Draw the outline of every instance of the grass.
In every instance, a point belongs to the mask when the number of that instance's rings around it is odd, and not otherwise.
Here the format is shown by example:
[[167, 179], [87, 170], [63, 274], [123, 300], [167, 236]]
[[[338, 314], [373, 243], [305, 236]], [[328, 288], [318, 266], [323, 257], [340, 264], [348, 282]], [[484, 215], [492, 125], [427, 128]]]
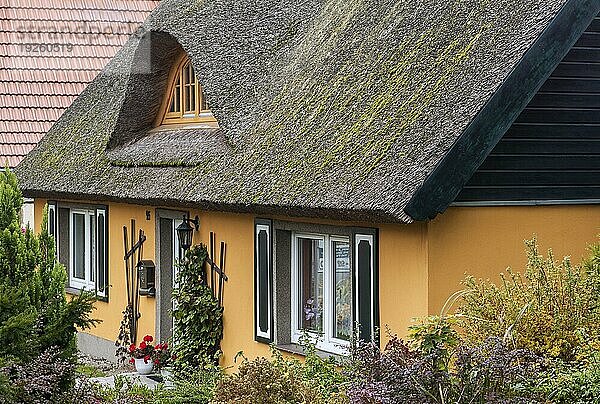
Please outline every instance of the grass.
[[78, 374], [92, 378], [93, 377], [105, 377], [107, 374], [99, 369], [93, 366], [94, 365], [84, 364], [78, 364], [76, 371]]

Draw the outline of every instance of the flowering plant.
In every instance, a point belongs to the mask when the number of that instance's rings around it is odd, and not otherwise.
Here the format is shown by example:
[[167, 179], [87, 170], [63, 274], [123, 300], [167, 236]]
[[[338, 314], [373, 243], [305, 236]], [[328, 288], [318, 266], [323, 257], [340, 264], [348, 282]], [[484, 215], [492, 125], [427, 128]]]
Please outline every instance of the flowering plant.
[[170, 352], [168, 343], [160, 343], [156, 345], [155, 344], [154, 349], [153, 359], [154, 367], [157, 369], [165, 368], [171, 364], [171, 361], [175, 359], [175, 356]]
[[153, 337], [147, 334], [140, 343], [138, 347], [134, 344], [131, 344], [129, 348], [129, 355], [131, 358], [129, 362], [133, 364], [135, 361], [135, 359], [144, 359], [144, 363], [148, 363], [152, 358], [154, 354], [154, 346], [152, 345]]

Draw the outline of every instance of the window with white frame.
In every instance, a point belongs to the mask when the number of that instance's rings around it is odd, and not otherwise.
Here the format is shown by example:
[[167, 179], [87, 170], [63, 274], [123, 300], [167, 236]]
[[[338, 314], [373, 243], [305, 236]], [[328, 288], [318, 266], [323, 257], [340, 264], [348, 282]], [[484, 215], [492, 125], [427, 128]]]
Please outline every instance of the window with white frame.
[[94, 291], [101, 297], [107, 297], [106, 285], [108, 276], [107, 271], [107, 211], [105, 207], [78, 205], [66, 206], [62, 204], [49, 203], [48, 228], [49, 232], [55, 239], [58, 260], [66, 267], [68, 275], [68, 285], [70, 289]]
[[374, 228], [348, 227], [281, 221], [256, 217], [254, 225], [255, 248], [254, 255], [254, 322], [254, 339], [262, 343], [275, 344], [282, 349], [301, 354], [302, 348], [297, 345], [306, 333], [320, 351], [336, 354], [346, 354], [351, 336], [355, 336], [361, 340], [379, 343], [379, 287], [378, 230]]
[[292, 312], [292, 342], [298, 343], [304, 333], [317, 337], [317, 348], [330, 352], [343, 353], [349, 342], [352, 331], [352, 274], [350, 262], [350, 241], [348, 237], [331, 235], [294, 233], [292, 239], [292, 294], [291, 298]]

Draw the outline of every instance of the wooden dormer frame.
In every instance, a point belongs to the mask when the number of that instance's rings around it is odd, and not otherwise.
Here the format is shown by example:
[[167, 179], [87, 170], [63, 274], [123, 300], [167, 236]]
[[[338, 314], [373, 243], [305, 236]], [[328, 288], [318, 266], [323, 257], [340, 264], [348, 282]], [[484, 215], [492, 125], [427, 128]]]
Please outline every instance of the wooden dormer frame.
[[154, 126], [156, 127], [175, 124], [179, 125], [194, 124], [206, 125], [208, 127], [218, 127], [218, 123], [209, 108], [204, 110], [200, 109], [202, 104], [202, 88], [196, 76], [195, 79], [195, 109], [192, 116], [188, 116], [184, 115], [184, 104], [183, 91], [180, 92], [180, 106], [181, 112], [173, 113], [169, 112], [169, 107], [171, 104], [173, 96], [173, 90], [176, 84], [177, 77], [179, 79], [180, 85], [184, 86], [183, 79], [183, 68], [191, 61], [185, 52], [177, 57], [169, 74], [167, 87], [165, 96], [161, 104]]

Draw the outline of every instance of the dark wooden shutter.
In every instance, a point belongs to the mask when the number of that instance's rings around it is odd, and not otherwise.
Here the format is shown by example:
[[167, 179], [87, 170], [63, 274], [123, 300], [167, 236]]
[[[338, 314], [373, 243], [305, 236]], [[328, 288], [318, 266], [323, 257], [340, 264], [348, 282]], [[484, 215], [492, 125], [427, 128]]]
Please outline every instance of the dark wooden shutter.
[[270, 220], [256, 219], [255, 224], [255, 271], [254, 276], [255, 298], [255, 340], [269, 343], [273, 341], [273, 311], [272, 288], [273, 279], [272, 262], [272, 223]]
[[57, 249], [59, 262], [64, 265], [70, 278], [71, 277], [70, 270], [70, 209], [58, 207], [58, 244]]
[[57, 238], [58, 230], [57, 232], [58, 220], [57, 209], [56, 202], [48, 202], [47, 223], [47, 230], [50, 237], [54, 240], [55, 252], [55, 256], [58, 257], [58, 236]]
[[353, 233], [353, 260], [354, 272], [355, 320], [359, 325], [359, 338], [366, 341], [379, 341], [379, 296], [378, 273], [378, 236], [377, 229], [356, 229]]
[[48, 234], [54, 238], [54, 239], [56, 243], [57, 225], [57, 210], [56, 203], [54, 202], [48, 202], [48, 217], [47, 228]]
[[96, 267], [97, 271], [96, 282], [96, 289], [99, 296], [106, 298], [108, 297], [108, 235], [107, 226], [108, 222], [107, 217], [107, 207], [96, 208]]

